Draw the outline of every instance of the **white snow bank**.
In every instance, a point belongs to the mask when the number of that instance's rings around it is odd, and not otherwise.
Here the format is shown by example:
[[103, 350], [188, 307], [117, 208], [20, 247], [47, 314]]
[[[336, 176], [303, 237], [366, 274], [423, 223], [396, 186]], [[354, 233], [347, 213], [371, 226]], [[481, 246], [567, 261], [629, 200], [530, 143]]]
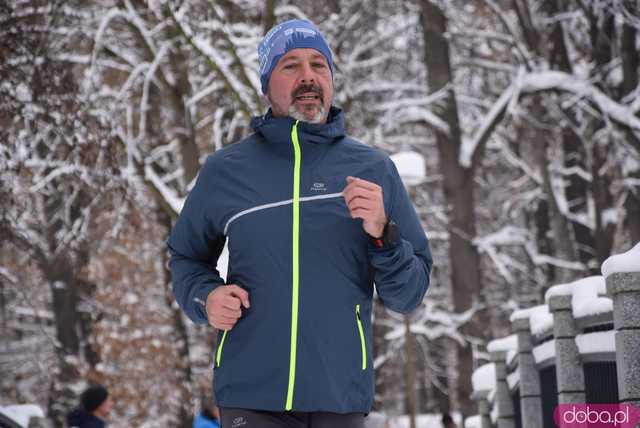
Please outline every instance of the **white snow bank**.
[[388, 417], [385, 413], [377, 412], [371, 412], [366, 416], [365, 420], [365, 424], [366, 428], [386, 428], [388, 421]]
[[[580, 354], [611, 353], [615, 353], [615, 331], [611, 330], [609, 331], [588, 333], [584, 334], [580, 334], [576, 336], [575, 340]], [[534, 347], [533, 352], [534, 358], [537, 364], [556, 357], [555, 340], [551, 340]]]
[[561, 295], [572, 295], [573, 316], [577, 318], [609, 312], [613, 310], [612, 300], [607, 297], [599, 297], [606, 294], [606, 284], [603, 276], [592, 276], [569, 283], [556, 285], [549, 288], [545, 294], [545, 300], [547, 303], [552, 296]]
[[610, 331], [596, 332], [577, 335], [575, 340], [580, 354], [605, 353], [615, 353], [615, 331], [611, 330]]
[[602, 274], [605, 278], [614, 273], [633, 272], [640, 272], [640, 242], [626, 252], [621, 254], [611, 256], [605, 260], [601, 268]]
[[553, 315], [550, 313], [547, 305], [540, 305], [529, 308], [516, 310], [510, 315], [510, 321], [513, 322], [517, 319], [529, 319], [531, 332], [535, 335], [539, 335], [546, 331], [550, 330], [553, 326]]
[[584, 301], [574, 304], [573, 311], [575, 318], [579, 318], [587, 316], [611, 312], [613, 311], [613, 304], [611, 298], [605, 297], [596, 297], [588, 301]]
[[517, 335], [512, 335], [490, 341], [486, 349], [490, 352], [498, 352], [502, 351], [506, 352], [512, 350], [517, 350]]
[[536, 364], [539, 364], [545, 361], [555, 358], [555, 340], [550, 340], [543, 343], [533, 348], [533, 354]]
[[23, 427], [27, 428], [29, 424], [31, 418], [44, 418], [44, 414], [42, 410], [38, 405], [30, 404], [23, 404], [21, 405], [11, 405], [3, 407], [0, 407], [0, 412], [16, 422]]
[[391, 155], [390, 158], [394, 163], [405, 186], [417, 185], [423, 181], [426, 173], [424, 157], [419, 153], [411, 151], [406, 152], [401, 152]]
[[[441, 418], [442, 420], [442, 414], [420, 414], [416, 416], [416, 428], [438, 428], [442, 427]], [[409, 428], [410, 425], [408, 416], [404, 415], [402, 416], [398, 416], [390, 418], [389, 428]], [[460, 425], [460, 415], [456, 413], [452, 413], [451, 415], [454, 421], [458, 425]]]
[[472, 377], [472, 383], [473, 391], [479, 392], [480, 391], [492, 391], [495, 387], [495, 363], [489, 363], [481, 366], [473, 372]]
[[481, 416], [479, 415], [475, 415], [466, 419], [464, 427], [467, 428], [481, 428]]
[[553, 315], [548, 311], [548, 306], [544, 305], [539, 312], [533, 313], [530, 319], [530, 326], [532, 334], [539, 336], [544, 332], [551, 330], [553, 327]]

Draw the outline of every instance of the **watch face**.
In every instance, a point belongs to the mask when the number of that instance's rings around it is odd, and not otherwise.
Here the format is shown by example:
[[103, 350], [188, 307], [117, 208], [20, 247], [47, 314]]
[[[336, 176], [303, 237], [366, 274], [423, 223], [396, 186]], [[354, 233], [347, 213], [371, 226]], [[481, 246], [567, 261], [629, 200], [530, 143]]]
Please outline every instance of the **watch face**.
[[386, 245], [395, 245], [397, 241], [397, 226], [391, 219], [387, 225], [385, 229], [384, 236], [383, 238]]

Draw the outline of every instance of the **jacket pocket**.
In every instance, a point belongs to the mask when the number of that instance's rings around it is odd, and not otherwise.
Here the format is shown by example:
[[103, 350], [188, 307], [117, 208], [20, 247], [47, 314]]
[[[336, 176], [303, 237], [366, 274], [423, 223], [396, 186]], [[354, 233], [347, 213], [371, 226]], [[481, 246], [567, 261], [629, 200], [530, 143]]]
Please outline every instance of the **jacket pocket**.
[[367, 366], [366, 343], [362, 324], [360, 312], [360, 306], [358, 303], [356, 306], [356, 318], [357, 326], [360, 338], [361, 351], [362, 359], [362, 371], [366, 370]]
[[220, 341], [220, 342], [217, 347], [215, 359], [215, 368], [220, 367], [223, 349], [226, 337], [227, 337], [228, 332], [229, 331], [225, 330]]

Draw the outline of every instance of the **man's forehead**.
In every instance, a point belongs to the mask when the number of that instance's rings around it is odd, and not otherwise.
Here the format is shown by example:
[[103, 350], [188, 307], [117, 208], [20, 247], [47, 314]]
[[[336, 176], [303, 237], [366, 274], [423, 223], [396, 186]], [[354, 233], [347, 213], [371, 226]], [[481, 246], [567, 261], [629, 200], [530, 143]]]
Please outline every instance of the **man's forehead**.
[[311, 48], [297, 48], [291, 50], [284, 55], [280, 60], [293, 59], [303, 59], [308, 58], [317, 59], [321, 59], [326, 62], [325, 56], [316, 50]]

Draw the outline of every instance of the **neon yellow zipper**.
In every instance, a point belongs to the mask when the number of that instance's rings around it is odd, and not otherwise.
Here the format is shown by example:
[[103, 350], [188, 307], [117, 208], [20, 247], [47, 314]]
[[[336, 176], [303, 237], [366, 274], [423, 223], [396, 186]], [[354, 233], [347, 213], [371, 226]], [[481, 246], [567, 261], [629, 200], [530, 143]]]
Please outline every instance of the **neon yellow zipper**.
[[220, 363], [222, 354], [222, 349], [224, 345], [225, 341], [228, 332], [226, 329], [224, 332], [216, 353], [216, 367], [220, 367]]
[[359, 303], [356, 307], [356, 319], [361, 343], [362, 365], [362, 371], [366, 370], [367, 366], [366, 344], [363, 329], [360, 313], [360, 307]]
[[296, 121], [291, 132], [291, 140], [293, 145], [294, 155], [293, 199], [293, 261], [292, 259], [293, 272], [292, 285], [293, 283], [292, 296], [291, 329], [290, 356], [289, 380], [285, 408], [286, 412], [292, 410], [295, 381], [296, 365], [297, 341], [298, 305], [299, 271], [299, 209], [300, 187], [301, 152], [298, 137], [298, 125], [299, 121]]

